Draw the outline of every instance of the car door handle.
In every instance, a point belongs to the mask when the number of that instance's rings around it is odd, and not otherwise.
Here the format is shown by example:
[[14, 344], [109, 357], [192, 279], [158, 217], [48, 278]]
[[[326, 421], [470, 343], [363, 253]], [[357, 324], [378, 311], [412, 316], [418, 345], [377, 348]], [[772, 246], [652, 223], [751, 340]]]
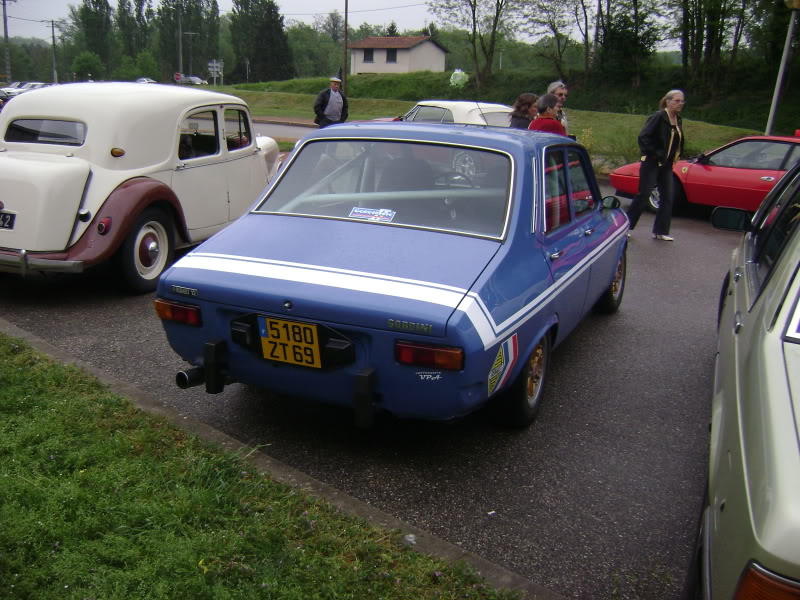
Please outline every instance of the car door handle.
[[775, 180], [775, 178], [771, 176], [763, 176], [759, 178], [763, 181], [770, 182], [771, 182]]
[[743, 323], [741, 319], [741, 313], [737, 311], [734, 316], [734, 325], [733, 330], [735, 334], [738, 334], [742, 328], [743, 327]]
[[562, 256], [564, 251], [562, 250], [559, 251], [554, 253], [552, 253], [548, 256], [551, 260], [555, 260], [561, 257]]
[[595, 229], [593, 228], [591, 228], [586, 230], [585, 229], [584, 234], [586, 236], [591, 236]]

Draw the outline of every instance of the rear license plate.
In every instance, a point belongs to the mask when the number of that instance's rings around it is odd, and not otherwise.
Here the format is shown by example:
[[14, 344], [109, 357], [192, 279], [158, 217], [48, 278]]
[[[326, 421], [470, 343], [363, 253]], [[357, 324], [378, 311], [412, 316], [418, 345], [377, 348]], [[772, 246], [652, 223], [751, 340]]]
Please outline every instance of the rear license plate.
[[315, 324], [304, 323], [266, 317], [259, 317], [259, 325], [263, 355], [265, 359], [309, 367], [321, 368], [318, 330]]
[[16, 215], [12, 213], [0, 212], [0, 229], [13, 229], [14, 227]]

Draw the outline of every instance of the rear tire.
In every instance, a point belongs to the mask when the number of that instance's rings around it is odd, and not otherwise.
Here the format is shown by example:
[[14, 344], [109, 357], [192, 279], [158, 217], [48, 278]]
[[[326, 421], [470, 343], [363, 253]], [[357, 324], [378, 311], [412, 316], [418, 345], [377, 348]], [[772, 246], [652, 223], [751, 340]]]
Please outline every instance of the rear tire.
[[171, 264], [174, 254], [174, 229], [171, 216], [156, 208], [148, 208], [139, 217], [117, 253], [118, 265], [123, 285], [130, 291], [137, 294], [150, 292], [156, 289], [159, 277], [164, 270]]
[[550, 336], [547, 332], [539, 341], [531, 354], [526, 360], [521, 371], [509, 389], [502, 393], [494, 402], [493, 409], [496, 420], [503, 425], [518, 428], [525, 428], [534, 421], [541, 407], [551, 351]]
[[617, 311], [621, 303], [624, 292], [626, 279], [626, 250], [624, 250], [618, 262], [614, 273], [614, 277], [610, 285], [597, 301], [594, 307], [595, 311], [602, 314], [611, 314]]

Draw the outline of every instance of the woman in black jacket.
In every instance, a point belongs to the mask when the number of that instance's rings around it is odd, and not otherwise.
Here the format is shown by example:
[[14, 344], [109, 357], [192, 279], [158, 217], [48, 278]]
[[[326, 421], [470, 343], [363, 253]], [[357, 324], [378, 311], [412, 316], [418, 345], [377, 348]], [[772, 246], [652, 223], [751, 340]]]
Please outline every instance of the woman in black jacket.
[[518, 97], [513, 106], [513, 112], [510, 113], [510, 128], [527, 129], [531, 122], [537, 115], [537, 109], [536, 104], [539, 98], [536, 94], [530, 93], [521, 93]]
[[654, 238], [663, 241], [675, 241], [669, 234], [670, 230], [673, 199], [673, 181], [672, 166], [681, 156], [684, 146], [681, 113], [685, 103], [684, 94], [679, 90], [671, 90], [660, 101], [659, 110], [648, 118], [640, 132], [638, 139], [641, 155], [639, 189], [627, 211], [631, 231], [635, 228], [654, 188], [658, 186], [660, 197], [659, 206], [652, 230]]

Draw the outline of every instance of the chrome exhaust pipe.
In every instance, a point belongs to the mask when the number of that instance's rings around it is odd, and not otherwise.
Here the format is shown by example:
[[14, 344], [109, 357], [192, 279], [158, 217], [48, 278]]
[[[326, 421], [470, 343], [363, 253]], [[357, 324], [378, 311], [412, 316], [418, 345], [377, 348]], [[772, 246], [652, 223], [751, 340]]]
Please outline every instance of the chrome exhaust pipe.
[[181, 389], [186, 389], [200, 385], [205, 382], [205, 373], [203, 368], [199, 367], [194, 367], [187, 370], [178, 372], [175, 379], [177, 386]]

